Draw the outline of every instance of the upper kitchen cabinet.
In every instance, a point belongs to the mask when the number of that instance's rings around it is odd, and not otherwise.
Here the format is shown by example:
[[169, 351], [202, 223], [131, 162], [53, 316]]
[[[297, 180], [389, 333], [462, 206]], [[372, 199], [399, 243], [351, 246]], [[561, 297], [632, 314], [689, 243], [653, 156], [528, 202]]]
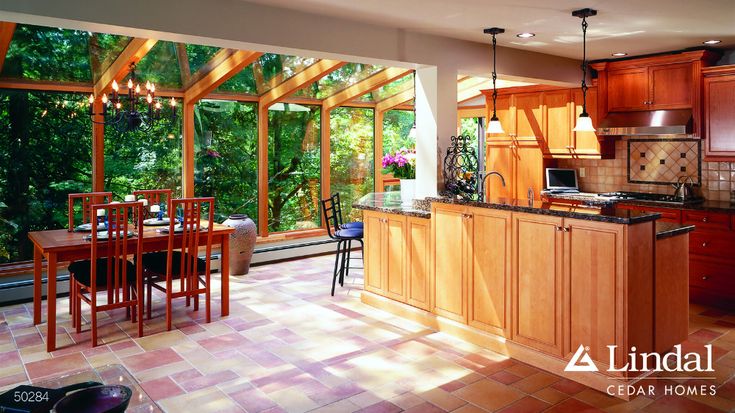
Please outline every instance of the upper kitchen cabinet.
[[702, 68], [713, 64], [717, 56], [714, 52], [702, 50], [659, 56], [593, 63], [591, 67], [596, 70], [599, 93], [601, 118], [609, 112], [623, 112], [680, 109], [692, 109], [695, 135], [699, 135], [701, 112], [701, 92]]
[[703, 83], [704, 115], [705, 160], [724, 161], [735, 161], [735, 65], [708, 68], [703, 71], [704, 79]]

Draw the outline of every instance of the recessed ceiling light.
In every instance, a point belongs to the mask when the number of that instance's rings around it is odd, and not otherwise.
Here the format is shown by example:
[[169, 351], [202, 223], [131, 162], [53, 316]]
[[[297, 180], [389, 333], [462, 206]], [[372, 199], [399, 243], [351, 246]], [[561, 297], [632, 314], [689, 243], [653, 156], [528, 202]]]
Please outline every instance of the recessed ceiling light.
[[530, 38], [535, 36], [535, 34], [533, 33], [527, 32], [523, 32], [525, 33], [520, 33], [516, 35], [517, 37], [522, 38]]
[[618, 52], [610, 54], [615, 57], [621, 57], [629, 55], [627, 54], [629, 53], [621, 52]]
[[713, 40], [708, 40], [703, 42], [703, 44], [711, 45], [718, 44], [722, 42], [723, 41], [719, 40], [711, 39]]

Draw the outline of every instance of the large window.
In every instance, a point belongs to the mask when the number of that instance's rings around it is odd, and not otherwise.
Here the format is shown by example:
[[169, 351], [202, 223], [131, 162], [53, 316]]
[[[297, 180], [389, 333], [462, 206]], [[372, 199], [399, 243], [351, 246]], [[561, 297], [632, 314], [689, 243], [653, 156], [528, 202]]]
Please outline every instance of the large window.
[[332, 193], [339, 192], [342, 200], [343, 215], [345, 219], [354, 220], [362, 215], [359, 210], [352, 211], [352, 203], [367, 193], [374, 191], [374, 158], [373, 154], [374, 134], [374, 111], [371, 109], [340, 107], [331, 111], [330, 172], [330, 187]]
[[416, 143], [414, 138], [410, 137], [410, 131], [414, 124], [414, 112], [405, 110], [391, 110], [384, 113], [383, 126], [383, 154], [394, 153], [399, 149], [404, 147], [409, 148], [414, 148]]
[[[181, 195], [182, 154], [181, 149], [182, 142], [181, 131], [181, 115], [173, 123], [167, 115], [167, 107], [164, 111], [164, 118], [149, 130], [142, 130], [120, 133], [112, 126], [105, 126], [105, 163], [104, 187], [114, 195], [119, 200], [136, 190], [153, 189], [171, 189], [176, 197]], [[91, 141], [91, 133], [83, 139]], [[84, 121], [89, 124], [89, 119], [85, 117]], [[177, 108], [181, 108], [180, 101]]]
[[246, 214], [257, 223], [258, 182], [257, 137], [257, 105], [253, 103], [245, 103], [229, 101], [204, 100], [195, 105], [195, 196], [215, 196], [215, 215], [218, 222], [224, 221], [229, 214]]
[[32, 259], [33, 253], [32, 246], [27, 237], [28, 231], [62, 228], [67, 226], [67, 205], [68, 193], [91, 191], [91, 127], [84, 104], [84, 96], [72, 94], [61, 94], [12, 90], [0, 90], [0, 263]]
[[268, 201], [268, 227], [270, 232], [317, 228], [321, 223], [319, 206], [320, 194], [320, 107], [288, 104], [277, 104], [269, 108], [268, 165], [269, 186]]

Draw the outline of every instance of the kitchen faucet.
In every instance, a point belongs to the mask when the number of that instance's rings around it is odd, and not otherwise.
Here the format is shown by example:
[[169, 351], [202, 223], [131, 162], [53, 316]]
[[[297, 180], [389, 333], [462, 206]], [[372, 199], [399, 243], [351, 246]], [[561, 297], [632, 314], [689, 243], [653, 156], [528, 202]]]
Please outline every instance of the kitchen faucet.
[[489, 176], [496, 175], [501, 179], [501, 182], [504, 187], [506, 186], [504, 177], [498, 172], [494, 171], [490, 171], [483, 176], [478, 187], [478, 200], [483, 200], [486, 202], [488, 201], [489, 197], [485, 190], [486, 181]]

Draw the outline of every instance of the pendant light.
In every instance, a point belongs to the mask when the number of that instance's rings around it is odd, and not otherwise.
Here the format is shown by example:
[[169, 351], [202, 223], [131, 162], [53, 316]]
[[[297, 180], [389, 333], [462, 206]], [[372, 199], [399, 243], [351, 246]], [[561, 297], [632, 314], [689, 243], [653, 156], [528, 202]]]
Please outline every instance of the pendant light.
[[493, 114], [487, 128], [487, 133], [494, 134], [500, 134], [505, 133], [497, 116], [496, 109], [496, 102], [497, 96], [496, 81], [497, 77], [496, 68], [496, 35], [506, 32], [501, 28], [494, 27], [483, 30], [485, 34], [492, 34], [493, 63], [492, 79], [493, 89], [492, 99], [493, 101]]
[[573, 16], [578, 17], [582, 19], [583, 45], [583, 59], [581, 67], [582, 73], [581, 89], [583, 94], [583, 107], [582, 112], [578, 118], [576, 125], [573, 131], [578, 132], [594, 132], [595, 130], [590, 117], [586, 109], [586, 95], [588, 87], [586, 83], [587, 73], [586, 44], [586, 35], [588, 24], [586, 20], [587, 17], [595, 16], [598, 12], [596, 10], [588, 8], [572, 11]]

